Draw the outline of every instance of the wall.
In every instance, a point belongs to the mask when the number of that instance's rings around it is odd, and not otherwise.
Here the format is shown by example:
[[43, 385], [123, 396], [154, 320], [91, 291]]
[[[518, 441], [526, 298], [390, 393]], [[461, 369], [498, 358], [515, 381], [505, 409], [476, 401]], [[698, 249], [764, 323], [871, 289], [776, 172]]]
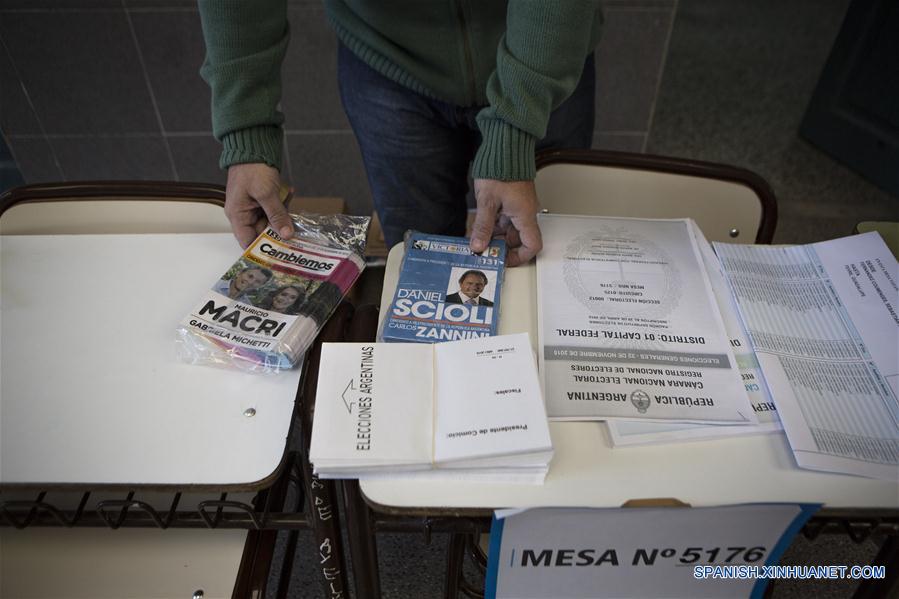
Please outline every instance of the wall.
[[[0, 129], [25, 183], [95, 179], [139, 179], [224, 182], [224, 174], [217, 169], [218, 144], [211, 136], [208, 89], [197, 73], [205, 52], [195, 2], [188, 0], [0, 0]], [[284, 176], [304, 195], [335, 195], [345, 197], [351, 213], [369, 213], [371, 204], [364, 173], [352, 133], [340, 107], [335, 80], [336, 42], [318, 0], [289, 0], [289, 14], [293, 35], [284, 68], [285, 90], [282, 104], [287, 120]], [[605, 3], [606, 25], [597, 54], [597, 120], [593, 146], [640, 152], [645, 148], [677, 0], [611, 0]], [[19, 181], [0, 151], [0, 186]]]

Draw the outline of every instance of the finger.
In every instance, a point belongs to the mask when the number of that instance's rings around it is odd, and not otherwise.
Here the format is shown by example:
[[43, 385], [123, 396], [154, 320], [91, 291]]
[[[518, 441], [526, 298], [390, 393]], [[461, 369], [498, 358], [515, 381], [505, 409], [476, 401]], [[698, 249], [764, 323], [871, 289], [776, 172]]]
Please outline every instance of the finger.
[[520, 236], [518, 230], [513, 227], [510, 227], [506, 230], [505, 237], [506, 244], [508, 248], [514, 248], [518, 247], [522, 244]]
[[260, 216], [253, 226], [255, 231], [256, 237], [264, 231], [265, 231], [269, 224], [264, 216]]
[[542, 236], [536, 219], [536, 215], [518, 217], [513, 219], [513, 224], [516, 230], [520, 240], [520, 245], [509, 252], [509, 265], [514, 266], [525, 263], [534, 258], [542, 248]]
[[520, 238], [517, 230], [514, 226], [510, 217], [501, 212], [498, 216], [493, 235], [494, 238], [501, 237], [505, 240], [507, 247], [517, 247], [520, 243]]
[[233, 233], [241, 247], [245, 249], [255, 240], [258, 235], [253, 225], [248, 225], [240, 224], [232, 220], [232, 229]]
[[229, 189], [226, 193], [226, 198], [225, 213], [230, 222], [234, 236], [242, 248], [247, 248], [258, 235], [256, 228], [256, 224], [262, 216], [260, 211], [256, 210], [242, 210], [236, 207], [242, 203], [236, 194], [228, 193]]
[[294, 232], [293, 226], [293, 222], [279, 196], [277, 188], [267, 190], [264, 195], [261, 194], [255, 198], [263, 210], [272, 228], [284, 239], [288, 239], [292, 237]]
[[495, 221], [492, 234], [492, 238], [505, 237], [506, 231], [512, 227], [510, 218], [500, 211]]
[[497, 207], [494, 202], [484, 202], [478, 204], [476, 215], [472, 227], [470, 246], [473, 252], [480, 253], [486, 249], [492, 236], [496, 219]]
[[516, 267], [527, 261], [521, 259], [520, 252], [520, 248], [515, 248], [507, 250], [506, 261], [506, 267]]

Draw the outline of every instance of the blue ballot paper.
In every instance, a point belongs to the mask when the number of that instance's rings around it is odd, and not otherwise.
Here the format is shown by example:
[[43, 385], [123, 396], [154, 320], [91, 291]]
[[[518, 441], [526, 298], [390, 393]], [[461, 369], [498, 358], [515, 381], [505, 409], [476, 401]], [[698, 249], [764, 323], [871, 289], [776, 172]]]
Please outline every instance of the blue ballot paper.
[[492, 336], [496, 335], [500, 306], [500, 299], [506, 256], [506, 246], [504, 240], [493, 240], [482, 254], [473, 254], [466, 238], [432, 235], [413, 232], [408, 237], [396, 291], [380, 335], [384, 341], [418, 342], [429, 343]]

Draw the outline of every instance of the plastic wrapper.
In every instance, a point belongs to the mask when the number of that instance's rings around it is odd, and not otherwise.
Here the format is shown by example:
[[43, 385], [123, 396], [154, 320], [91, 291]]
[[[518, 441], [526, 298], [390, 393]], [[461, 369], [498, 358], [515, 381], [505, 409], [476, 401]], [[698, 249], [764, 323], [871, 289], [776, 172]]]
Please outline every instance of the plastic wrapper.
[[296, 366], [324, 324], [364, 269], [364, 254], [369, 217], [342, 215], [291, 214], [294, 224], [294, 237], [285, 240], [269, 227], [247, 248], [241, 256], [210, 288], [181, 322], [177, 330], [176, 342], [179, 358], [190, 363], [215, 365], [261, 373], [274, 373]]

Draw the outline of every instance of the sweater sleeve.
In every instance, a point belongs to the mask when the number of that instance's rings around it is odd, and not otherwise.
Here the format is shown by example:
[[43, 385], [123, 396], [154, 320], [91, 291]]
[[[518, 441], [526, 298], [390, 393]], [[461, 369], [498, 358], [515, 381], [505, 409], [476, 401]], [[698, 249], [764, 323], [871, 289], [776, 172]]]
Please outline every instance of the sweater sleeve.
[[547, 2], [527, 0], [510, 0], [507, 11], [506, 33], [500, 40], [497, 51], [496, 68], [488, 80], [486, 93], [489, 104], [476, 116], [483, 140], [475, 156], [472, 171], [472, 177], [504, 180], [529, 180], [535, 177], [534, 153], [537, 141], [545, 136], [549, 116], [576, 88], [586, 57], [596, 44], [601, 16], [597, 0], [567, 0], [563, 2]]
[[225, 169], [232, 164], [261, 162], [280, 169], [283, 116], [278, 109], [281, 93], [281, 64], [286, 53], [289, 37], [286, 0], [199, 0], [199, 9], [207, 53], [199, 74], [211, 87], [213, 135], [224, 145], [219, 165]]

